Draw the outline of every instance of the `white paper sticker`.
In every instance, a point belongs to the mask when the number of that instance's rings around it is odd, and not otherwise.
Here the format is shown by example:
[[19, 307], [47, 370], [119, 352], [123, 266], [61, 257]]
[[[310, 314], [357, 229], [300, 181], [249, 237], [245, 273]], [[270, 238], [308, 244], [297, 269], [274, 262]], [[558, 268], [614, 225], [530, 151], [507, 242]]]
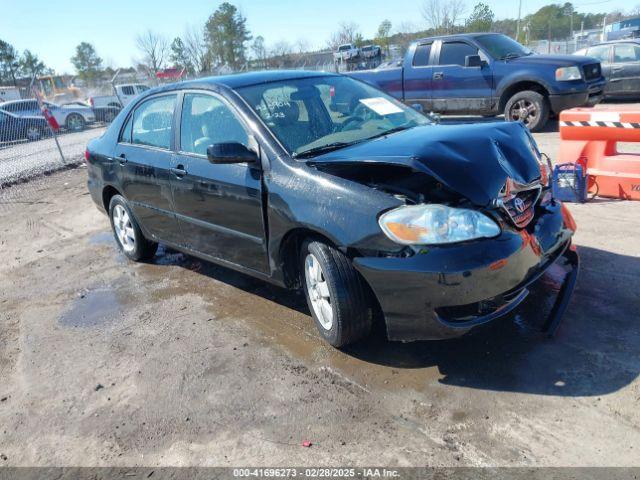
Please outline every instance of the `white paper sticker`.
[[601, 111], [599, 112], [591, 112], [591, 121], [618, 122], [620, 121], [620, 112], [613, 112]]
[[390, 101], [384, 98], [380, 97], [375, 97], [373, 98], [361, 99], [360, 102], [372, 110], [376, 113], [381, 116], [398, 113], [402, 113], [404, 111], [396, 105]]

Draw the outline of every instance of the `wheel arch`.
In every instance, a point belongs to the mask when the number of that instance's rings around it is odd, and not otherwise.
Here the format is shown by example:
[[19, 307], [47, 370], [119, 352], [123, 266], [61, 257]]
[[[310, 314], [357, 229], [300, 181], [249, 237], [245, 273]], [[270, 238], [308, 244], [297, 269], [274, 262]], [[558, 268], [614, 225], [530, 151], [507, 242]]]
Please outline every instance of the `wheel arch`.
[[549, 95], [549, 91], [541, 82], [533, 80], [519, 80], [506, 87], [501, 93], [498, 108], [500, 112], [503, 112], [509, 99], [518, 92], [527, 91], [527, 90], [536, 92], [542, 95], [548, 100]]
[[300, 256], [300, 251], [305, 240], [311, 239], [320, 241], [340, 250], [344, 250], [337, 246], [335, 241], [329, 238], [327, 235], [307, 227], [300, 227], [289, 230], [282, 238], [277, 248], [277, 268], [281, 269], [284, 283], [287, 288], [296, 288], [300, 286], [300, 265], [298, 260]]
[[105, 185], [102, 192], [102, 200], [104, 209], [108, 214], [110, 202], [113, 196], [118, 195], [122, 195], [119, 190], [112, 185]]

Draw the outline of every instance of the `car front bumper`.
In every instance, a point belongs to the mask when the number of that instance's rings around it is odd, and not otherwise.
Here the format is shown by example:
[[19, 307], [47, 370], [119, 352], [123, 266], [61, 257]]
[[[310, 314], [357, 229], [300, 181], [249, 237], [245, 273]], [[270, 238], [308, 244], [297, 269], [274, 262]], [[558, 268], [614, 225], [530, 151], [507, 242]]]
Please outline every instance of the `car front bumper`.
[[501, 235], [495, 238], [455, 245], [424, 248], [410, 257], [356, 257], [353, 263], [368, 283], [376, 296], [383, 312], [389, 340], [411, 341], [449, 338], [459, 336], [476, 326], [506, 315], [521, 303], [528, 294], [527, 287], [534, 282], [555, 262], [564, 256], [571, 268], [545, 327], [554, 329], [566, 307], [573, 290], [578, 267], [577, 254], [571, 245], [575, 224], [567, 209], [555, 201], [544, 207], [539, 207], [534, 219], [523, 231], [505, 226]]

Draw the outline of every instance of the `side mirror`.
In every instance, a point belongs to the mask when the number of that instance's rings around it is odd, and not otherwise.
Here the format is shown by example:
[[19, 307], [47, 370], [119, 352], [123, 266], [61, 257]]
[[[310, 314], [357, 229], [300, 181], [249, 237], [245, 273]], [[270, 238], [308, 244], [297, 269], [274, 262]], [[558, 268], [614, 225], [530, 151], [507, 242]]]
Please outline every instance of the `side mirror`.
[[243, 144], [236, 142], [229, 142], [225, 143], [218, 143], [211, 145], [207, 148], [207, 156], [210, 162], [216, 164], [250, 163], [256, 162], [258, 158], [255, 152], [251, 151]]
[[417, 103], [413, 103], [415, 104], [411, 104], [411, 108], [412, 108], [417, 111], [421, 113], [423, 113], [424, 110], [422, 105]]
[[472, 67], [481, 68], [482, 66], [482, 61], [480, 56], [478, 55], [467, 55], [465, 58], [465, 67]]

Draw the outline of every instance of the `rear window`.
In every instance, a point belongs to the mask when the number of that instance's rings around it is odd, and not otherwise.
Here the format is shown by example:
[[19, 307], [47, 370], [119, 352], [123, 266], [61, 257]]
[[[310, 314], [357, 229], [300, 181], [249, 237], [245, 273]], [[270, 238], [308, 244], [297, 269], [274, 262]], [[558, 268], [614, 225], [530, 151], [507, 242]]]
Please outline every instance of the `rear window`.
[[478, 49], [464, 42], [448, 42], [442, 44], [440, 54], [439, 65], [454, 65], [465, 66], [465, 61], [467, 55], [478, 55]]
[[414, 55], [413, 66], [424, 66], [428, 65], [431, 51], [431, 44], [424, 44], [418, 46]]
[[135, 93], [133, 86], [123, 86], [122, 89], [122, 93], [125, 95], [134, 95]]

